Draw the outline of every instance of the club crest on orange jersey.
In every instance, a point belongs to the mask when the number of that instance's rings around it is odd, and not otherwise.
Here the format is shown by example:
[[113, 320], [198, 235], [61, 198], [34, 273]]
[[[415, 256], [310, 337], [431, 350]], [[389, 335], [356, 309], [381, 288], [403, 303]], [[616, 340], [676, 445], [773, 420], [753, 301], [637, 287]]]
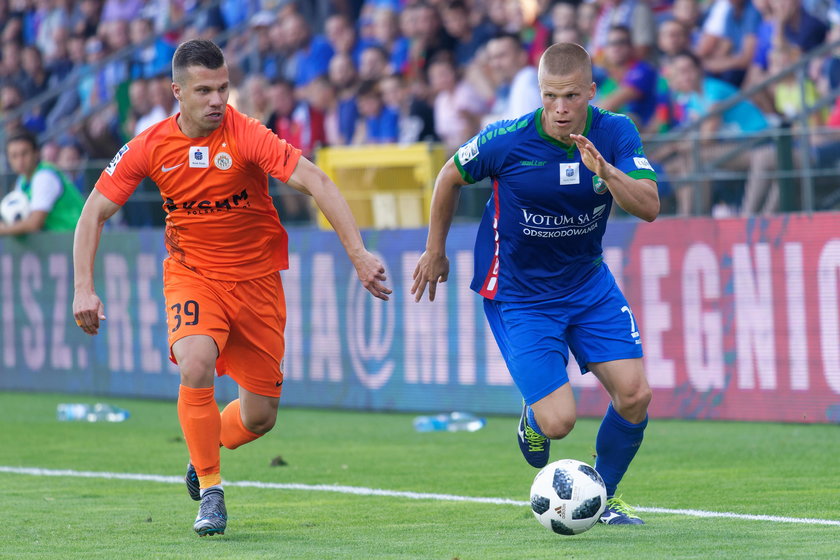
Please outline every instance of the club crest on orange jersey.
[[221, 170], [225, 170], [230, 169], [233, 163], [231, 157], [228, 153], [224, 152], [220, 152], [215, 155], [214, 162], [215, 166]]

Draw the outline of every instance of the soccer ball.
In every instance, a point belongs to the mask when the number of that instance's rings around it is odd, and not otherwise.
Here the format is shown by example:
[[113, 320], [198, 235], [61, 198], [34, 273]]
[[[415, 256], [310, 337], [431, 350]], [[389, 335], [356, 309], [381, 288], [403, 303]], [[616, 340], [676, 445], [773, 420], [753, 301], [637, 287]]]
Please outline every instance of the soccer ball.
[[26, 218], [30, 212], [30, 201], [26, 194], [20, 190], [16, 189], [8, 193], [0, 202], [0, 216], [5, 224], [10, 225], [18, 221]]
[[547, 528], [559, 534], [568, 535], [578, 534], [588, 530], [596, 523], [606, 507], [606, 491], [604, 482], [594, 468], [585, 463], [570, 459], [564, 459], [550, 463], [537, 473], [531, 487], [531, 508], [538, 521]]

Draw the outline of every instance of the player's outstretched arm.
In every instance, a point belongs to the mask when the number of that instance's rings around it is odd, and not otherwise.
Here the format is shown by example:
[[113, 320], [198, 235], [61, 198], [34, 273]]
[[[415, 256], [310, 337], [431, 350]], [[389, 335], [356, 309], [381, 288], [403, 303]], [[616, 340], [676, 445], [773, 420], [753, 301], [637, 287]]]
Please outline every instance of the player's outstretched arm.
[[305, 158], [301, 157], [287, 184], [304, 193], [311, 195], [338, 235], [357, 272], [360, 282], [371, 294], [380, 299], [387, 300], [392, 292], [384, 283], [387, 279], [383, 264], [365, 248], [356, 222], [346, 201], [333, 181], [317, 166]]
[[74, 276], [74, 290], [73, 313], [77, 325], [90, 335], [97, 335], [101, 320], [105, 319], [103, 304], [95, 292], [93, 279], [95, 258], [104, 224], [120, 207], [101, 194], [98, 190], [94, 189], [86, 201], [75, 230], [73, 250]]
[[604, 180], [617, 204], [625, 211], [646, 221], [651, 222], [659, 215], [660, 205], [657, 186], [655, 182], [649, 179], [634, 179], [605, 160], [595, 146], [584, 135], [571, 134], [571, 138], [576, 144], [581, 154], [582, 161], [587, 168]]
[[411, 290], [416, 302], [421, 300], [427, 285], [430, 302], [435, 300], [437, 282], [446, 282], [449, 272], [449, 262], [446, 256], [446, 240], [457, 205], [460, 194], [460, 188], [467, 183], [462, 178], [455, 164], [454, 159], [450, 158], [443, 167], [437, 177], [432, 198], [429, 230], [426, 245], [426, 249], [419, 259], [413, 275], [414, 280]]

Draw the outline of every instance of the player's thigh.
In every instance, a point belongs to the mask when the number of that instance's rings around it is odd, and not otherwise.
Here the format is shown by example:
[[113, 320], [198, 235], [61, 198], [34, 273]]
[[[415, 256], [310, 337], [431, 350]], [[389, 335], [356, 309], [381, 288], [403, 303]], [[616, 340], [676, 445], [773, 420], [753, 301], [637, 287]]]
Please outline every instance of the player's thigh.
[[499, 302], [485, 299], [485, 314], [492, 332], [510, 373], [525, 402], [530, 405], [537, 402], [568, 382], [566, 367], [568, 360], [568, 345], [565, 339], [566, 322], [562, 307], [551, 302], [531, 302], [527, 303]]
[[282, 367], [285, 348], [284, 332], [286, 319], [285, 300], [279, 273], [262, 278], [239, 283], [234, 294], [240, 303], [239, 312], [232, 322], [230, 335], [218, 362], [219, 372], [231, 376], [239, 386], [255, 394], [273, 398], [280, 396], [283, 379]]
[[583, 371], [588, 371], [588, 363], [638, 358], [642, 358], [642, 347], [639, 329], [629, 304], [610, 275], [605, 280], [600, 289], [586, 297], [581, 297], [575, 305], [567, 334], [568, 342]]
[[[194, 358], [192, 350], [207, 349], [202, 355], [206, 361], [213, 362], [226, 345], [229, 333], [229, 304], [211, 280], [201, 277], [168, 259], [164, 263], [164, 293], [167, 315], [168, 342], [172, 361], [181, 365], [173, 349], [176, 343], [185, 338], [197, 336], [205, 336], [211, 338], [214, 344], [206, 346], [193, 344], [181, 345], [184, 352], [189, 351], [189, 357]], [[212, 362], [210, 368], [212, 372]]]

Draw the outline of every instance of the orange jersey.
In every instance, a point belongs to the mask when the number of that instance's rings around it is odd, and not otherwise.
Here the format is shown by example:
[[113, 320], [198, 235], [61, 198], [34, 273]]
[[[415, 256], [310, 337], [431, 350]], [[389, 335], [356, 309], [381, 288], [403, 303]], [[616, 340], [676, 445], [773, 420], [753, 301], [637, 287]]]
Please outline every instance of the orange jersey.
[[150, 177], [159, 187], [166, 216], [165, 242], [170, 256], [189, 268], [208, 278], [236, 281], [253, 279], [288, 268], [288, 239], [268, 192], [268, 174], [287, 183], [299, 160], [301, 152], [258, 122], [228, 106], [222, 124], [207, 137], [189, 138], [180, 131], [175, 115], [149, 128], [123, 146], [100, 176], [94, 188], [113, 202], [122, 206], [145, 177]]

